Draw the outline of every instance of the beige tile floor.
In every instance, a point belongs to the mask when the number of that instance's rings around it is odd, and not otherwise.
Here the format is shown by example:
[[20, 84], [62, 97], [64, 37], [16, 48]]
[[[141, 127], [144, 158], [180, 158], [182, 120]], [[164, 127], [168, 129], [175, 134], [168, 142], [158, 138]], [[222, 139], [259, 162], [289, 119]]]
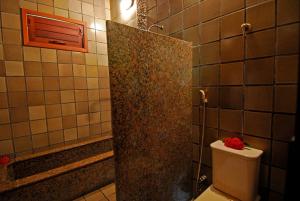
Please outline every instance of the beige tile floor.
[[116, 201], [116, 199], [115, 184], [113, 183], [95, 191], [74, 200], [75, 201]]

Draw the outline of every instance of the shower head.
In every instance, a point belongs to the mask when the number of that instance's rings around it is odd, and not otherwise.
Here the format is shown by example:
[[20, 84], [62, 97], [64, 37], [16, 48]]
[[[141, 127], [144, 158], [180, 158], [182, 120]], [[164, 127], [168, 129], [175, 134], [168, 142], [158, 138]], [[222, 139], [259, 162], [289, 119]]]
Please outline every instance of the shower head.
[[164, 28], [164, 26], [163, 25], [153, 24], [150, 26], [149, 26], [148, 30], [149, 32], [152, 27], [157, 27], [161, 30], [165, 29]]

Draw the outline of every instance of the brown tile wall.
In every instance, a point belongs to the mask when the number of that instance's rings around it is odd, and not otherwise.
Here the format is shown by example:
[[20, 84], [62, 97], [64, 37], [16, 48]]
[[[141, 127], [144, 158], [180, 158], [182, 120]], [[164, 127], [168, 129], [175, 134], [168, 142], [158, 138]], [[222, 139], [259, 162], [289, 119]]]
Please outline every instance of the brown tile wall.
[[[84, 138], [95, 135], [105, 135], [111, 133], [110, 95], [105, 20], [110, 18], [110, 7], [109, 0], [0, 0], [1, 13], [0, 30], [0, 155], [5, 154], [19, 155], [32, 152]], [[88, 53], [84, 53], [32, 47], [26, 47], [22, 45], [20, 21], [20, 7], [22, 7], [87, 22], [88, 28]]]
[[[199, 89], [206, 89], [208, 96], [205, 143], [203, 161], [203, 173], [207, 174], [211, 182], [211, 165], [209, 144], [215, 140], [234, 135], [241, 136], [251, 145], [264, 151], [261, 168], [260, 185], [260, 193], [264, 200], [283, 200], [287, 173], [288, 143], [295, 132], [295, 116], [297, 104], [297, 96], [299, 61], [299, 4], [299, 0], [166, 0], [162, 1], [148, 0], [148, 22], [161, 24], [165, 26], [164, 31], [156, 30], [160, 33], [193, 42], [194, 49], [193, 62], [193, 116], [194, 166], [196, 171], [198, 162], [202, 123], [202, 110]], [[243, 37], [240, 26], [244, 21], [252, 24], [253, 28], [246, 38]]]

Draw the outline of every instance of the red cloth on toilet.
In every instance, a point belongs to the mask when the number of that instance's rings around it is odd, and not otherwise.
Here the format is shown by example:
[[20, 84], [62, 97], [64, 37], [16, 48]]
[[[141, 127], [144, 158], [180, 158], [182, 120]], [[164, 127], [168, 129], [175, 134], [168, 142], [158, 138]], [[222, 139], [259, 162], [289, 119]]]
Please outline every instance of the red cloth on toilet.
[[244, 146], [244, 142], [239, 138], [235, 137], [230, 138], [232, 137], [227, 137], [229, 138], [225, 138], [223, 141], [225, 145], [226, 146], [234, 149], [241, 150], [243, 149], [245, 145]]

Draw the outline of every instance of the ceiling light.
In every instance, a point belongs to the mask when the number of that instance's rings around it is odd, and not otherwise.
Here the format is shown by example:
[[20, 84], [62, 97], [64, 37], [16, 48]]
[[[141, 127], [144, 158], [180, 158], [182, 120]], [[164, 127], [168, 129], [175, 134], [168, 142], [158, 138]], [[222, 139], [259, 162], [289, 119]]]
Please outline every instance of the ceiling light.
[[134, 0], [121, 0], [120, 5], [121, 10], [129, 10], [134, 4]]

